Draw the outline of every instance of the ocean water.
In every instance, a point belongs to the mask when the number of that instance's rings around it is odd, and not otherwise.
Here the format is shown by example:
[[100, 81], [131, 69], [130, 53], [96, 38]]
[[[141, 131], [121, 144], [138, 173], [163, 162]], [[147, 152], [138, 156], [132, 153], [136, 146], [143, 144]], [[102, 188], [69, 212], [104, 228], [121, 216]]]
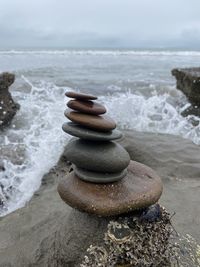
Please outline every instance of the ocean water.
[[44, 174], [48, 172], [56, 163], [70, 137], [62, 132], [61, 127], [62, 123], [67, 120], [63, 114], [67, 100], [63, 93], [68, 90], [77, 90], [95, 94], [99, 97], [99, 101], [107, 107], [109, 114], [117, 121], [119, 129], [133, 129], [146, 132], [165, 133], [181, 136], [190, 140], [196, 144], [200, 145], [200, 119], [194, 116], [182, 117], [180, 113], [190, 105], [184, 95], [175, 88], [175, 79], [171, 75], [171, 70], [176, 67], [188, 67], [199, 66], [200, 58], [200, 51], [194, 51], [134, 50], [44, 50], [36, 51], [32, 50], [0, 51], [0, 72], [5, 71], [15, 72], [16, 80], [10, 90], [15, 100], [21, 107], [9, 128], [0, 133], [0, 161], [4, 163], [5, 171], [0, 171], [0, 216], [7, 214], [25, 205], [39, 187]]

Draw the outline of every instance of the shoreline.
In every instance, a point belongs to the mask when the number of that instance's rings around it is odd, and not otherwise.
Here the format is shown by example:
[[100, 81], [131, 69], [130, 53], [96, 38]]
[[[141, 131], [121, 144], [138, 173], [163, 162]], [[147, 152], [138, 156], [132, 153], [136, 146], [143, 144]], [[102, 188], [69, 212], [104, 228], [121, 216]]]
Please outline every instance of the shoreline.
[[[143, 133], [134, 131], [125, 131], [125, 137], [118, 141], [126, 148], [130, 155], [131, 159], [144, 163], [155, 170], [162, 178], [164, 185], [164, 191], [159, 203], [165, 207], [172, 215], [175, 214], [172, 218], [172, 223], [176, 231], [183, 235], [189, 234], [194, 237], [200, 244], [200, 234], [199, 230], [200, 216], [199, 196], [200, 180], [199, 181], [200, 166], [199, 162], [200, 156], [200, 148], [189, 141], [175, 136], [160, 134]], [[24, 207], [9, 214], [4, 217], [0, 218], [0, 233], [1, 237], [0, 244], [0, 266], [4, 267], [7, 266], [31, 266], [47, 266], [48, 259], [48, 255], [55, 253], [55, 244], [58, 230], [65, 221], [72, 209], [61, 200], [57, 192], [57, 186], [58, 182], [67, 173], [69, 166], [64, 152], [57, 165], [50, 170], [43, 178], [40, 188], [33, 196], [29, 203]]]

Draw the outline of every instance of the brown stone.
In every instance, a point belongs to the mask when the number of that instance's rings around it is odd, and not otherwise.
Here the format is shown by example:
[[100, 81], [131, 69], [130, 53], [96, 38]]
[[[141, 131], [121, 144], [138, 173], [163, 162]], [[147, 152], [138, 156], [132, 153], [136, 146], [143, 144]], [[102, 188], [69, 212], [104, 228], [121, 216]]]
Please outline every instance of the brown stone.
[[104, 116], [99, 116], [95, 115], [85, 114], [78, 112], [70, 111], [66, 110], [65, 112], [65, 116], [70, 120], [83, 126], [99, 131], [110, 131], [116, 128], [116, 124], [114, 120], [107, 116], [103, 115]]
[[85, 113], [91, 114], [98, 115], [106, 113], [106, 108], [102, 105], [101, 104], [90, 101], [72, 100], [70, 100], [67, 104], [68, 107], [74, 110]]
[[76, 209], [101, 216], [112, 216], [130, 212], [138, 209], [145, 208], [157, 202], [162, 194], [162, 182], [158, 175], [150, 168], [140, 163], [133, 161], [131, 161], [128, 167], [128, 173], [123, 179], [117, 182], [108, 184], [96, 184], [83, 181], [76, 176], [74, 172], [69, 173], [58, 185], [58, 191], [62, 200], [66, 202], [69, 205]]
[[72, 91], [69, 91], [65, 93], [66, 96], [70, 98], [73, 98], [81, 100], [96, 100], [97, 98], [96, 96], [87, 94], [80, 93]]

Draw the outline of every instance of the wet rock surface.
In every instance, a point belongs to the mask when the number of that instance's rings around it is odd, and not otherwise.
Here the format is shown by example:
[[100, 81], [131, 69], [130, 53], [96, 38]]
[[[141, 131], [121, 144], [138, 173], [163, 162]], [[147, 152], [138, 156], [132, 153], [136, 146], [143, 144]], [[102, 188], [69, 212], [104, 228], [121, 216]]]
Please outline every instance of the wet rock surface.
[[[129, 235], [129, 231], [118, 232], [111, 230], [107, 231], [107, 225], [114, 218], [102, 218], [101, 223], [97, 217], [76, 211], [72, 211], [70, 207], [60, 200], [57, 190], [57, 184], [68, 172], [67, 158], [62, 157], [58, 164], [47, 174], [43, 178], [41, 187], [34, 195], [32, 199], [25, 207], [14, 212], [0, 219], [0, 267], [21, 267], [34, 266], [41, 267], [48, 266], [63, 267], [65, 266], [74, 267], [81, 262], [86, 253], [87, 248], [91, 245], [100, 245], [103, 240], [103, 232], [110, 233], [112, 240], [124, 238], [125, 240]], [[172, 215], [176, 213], [172, 218], [172, 224], [175, 230], [183, 234], [188, 234], [193, 235], [200, 243], [199, 220], [200, 209], [199, 202], [199, 191], [200, 183], [199, 179], [200, 167], [199, 161], [200, 155], [200, 148], [189, 141], [175, 136], [145, 133], [129, 131], [120, 143], [128, 150], [131, 158], [144, 163], [155, 169], [162, 178], [164, 185], [164, 192], [161, 199], [161, 203], [169, 210]], [[159, 212], [158, 208], [151, 208], [151, 210], [144, 210], [140, 218], [147, 220], [157, 219]], [[182, 266], [198, 267], [198, 265], [190, 262], [190, 264]], [[185, 254], [189, 258], [186, 252], [186, 247], [181, 247]], [[80, 249], [77, 249], [77, 240], [79, 241]], [[81, 238], [84, 242], [80, 242]]]
[[173, 69], [172, 71], [172, 75], [175, 76], [177, 83], [177, 88], [183, 92], [187, 97], [193, 106], [197, 106], [200, 107], [200, 68], [183, 68], [181, 69]]
[[15, 103], [9, 91], [9, 87], [14, 83], [15, 78], [14, 74], [8, 73], [1, 73], [0, 76], [0, 130], [9, 125], [12, 119], [15, 115], [17, 111], [19, 108], [19, 104]]

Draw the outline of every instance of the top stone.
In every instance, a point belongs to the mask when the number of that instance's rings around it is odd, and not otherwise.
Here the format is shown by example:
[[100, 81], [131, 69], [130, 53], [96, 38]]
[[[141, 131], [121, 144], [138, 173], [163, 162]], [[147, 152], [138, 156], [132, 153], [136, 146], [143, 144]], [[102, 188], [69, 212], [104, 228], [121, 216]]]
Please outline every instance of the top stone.
[[69, 91], [65, 93], [66, 96], [70, 98], [74, 98], [80, 100], [96, 100], [97, 98], [96, 96], [87, 94], [80, 93], [72, 91]]

